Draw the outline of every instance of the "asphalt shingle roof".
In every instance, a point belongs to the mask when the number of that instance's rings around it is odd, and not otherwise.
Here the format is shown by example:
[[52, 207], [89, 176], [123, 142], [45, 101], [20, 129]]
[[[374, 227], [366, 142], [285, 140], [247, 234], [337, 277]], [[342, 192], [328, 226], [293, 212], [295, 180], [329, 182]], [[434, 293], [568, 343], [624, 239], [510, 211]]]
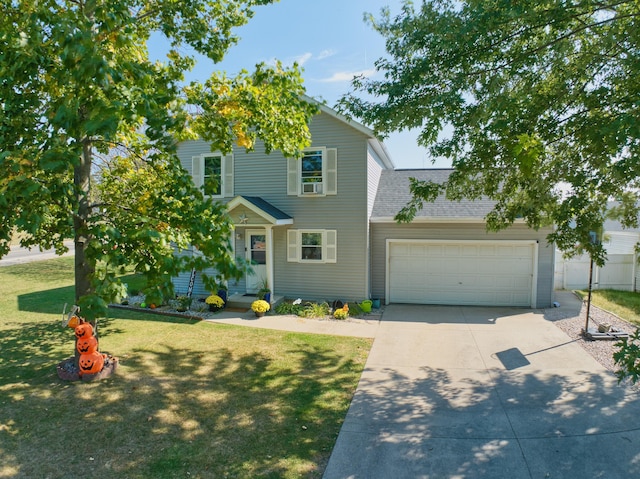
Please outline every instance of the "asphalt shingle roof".
[[259, 197], [247, 196], [241, 196], [246, 200], [254, 205], [277, 220], [281, 220], [292, 219], [292, 217], [265, 200]]
[[[452, 169], [405, 169], [401, 170], [382, 170], [381, 177], [372, 213], [372, 218], [392, 218], [408, 203], [411, 198], [409, 187], [410, 183], [409, 179], [413, 177], [419, 180], [429, 180], [439, 183], [445, 182], [453, 171]], [[417, 212], [416, 217], [450, 219], [463, 218], [484, 218], [491, 210], [495, 202], [486, 199], [451, 201], [441, 195], [432, 203], [425, 203], [422, 210]]]

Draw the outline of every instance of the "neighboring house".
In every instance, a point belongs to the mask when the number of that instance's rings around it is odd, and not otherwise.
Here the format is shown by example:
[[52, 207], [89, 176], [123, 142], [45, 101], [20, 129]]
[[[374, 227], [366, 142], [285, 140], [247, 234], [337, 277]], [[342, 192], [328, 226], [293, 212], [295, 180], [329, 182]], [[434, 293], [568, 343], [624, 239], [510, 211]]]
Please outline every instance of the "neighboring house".
[[[618, 221], [606, 220], [603, 226], [603, 246], [607, 253], [607, 260], [603, 267], [593, 266], [592, 289], [613, 289], [635, 291], [640, 287], [640, 268], [638, 268], [638, 255], [636, 251], [636, 246], [640, 241], [640, 229], [625, 229]], [[555, 289], [587, 289], [589, 284], [590, 259], [588, 254], [566, 259], [559, 250], [556, 254], [555, 277]]]
[[[385, 148], [370, 129], [343, 117], [325, 106], [321, 106], [321, 113], [311, 121], [312, 144], [302, 160], [288, 159], [277, 151], [267, 155], [259, 142], [250, 154], [240, 148], [225, 156], [211, 151], [203, 140], [180, 143], [178, 152], [183, 165], [208, 194], [226, 203], [235, 225], [234, 247], [236, 255], [254, 263], [255, 274], [228, 284], [230, 293], [251, 294], [257, 292], [265, 280], [276, 296], [314, 300], [360, 301], [367, 298], [379, 298], [389, 302], [496, 305], [546, 307], [552, 303], [554, 251], [546, 242], [547, 231], [534, 231], [519, 223], [500, 233], [487, 233], [483, 217], [492, 208], [488, 202], [451, 202], [440, 199], [424, 208], [411, 224], [397, 224], [392, 218], [409, 199], [408, 178], [412, 176], [437, 180], [445, 179], [450, 170], [396, 170]], [[186, 292], [189, 281], [189, 273], [173, 279], [176, 292]], [[207, 294], [197, 275], [194, 294]], [[211, 176], [220, 181], [216, 191], [207, 184]]]

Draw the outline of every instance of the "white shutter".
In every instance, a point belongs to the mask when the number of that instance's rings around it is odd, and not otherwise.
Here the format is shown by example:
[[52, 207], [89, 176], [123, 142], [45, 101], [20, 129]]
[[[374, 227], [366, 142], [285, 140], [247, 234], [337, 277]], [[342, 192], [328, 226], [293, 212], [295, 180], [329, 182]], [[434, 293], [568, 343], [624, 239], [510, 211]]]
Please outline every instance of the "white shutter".
[[234, 197], [234, 159], [233, 154], [229, 154], [222, 158], [223, 166], [222, 170], [223, 174], [222, 183], [222, 189], [223, 197]]
[[299, 193], [299, 186], [301, 182], [298, 168], [300, 161], [293, 158], [287, 158], [287, 195], [292, 195], [297, 196]]
[[299, 237], [298, 230], [287, 230], [287, 262], [299, 262], [298, 249], [299, 251], [298, 244]]
[[325, 233], [325, 262], [330, 263], [337, 263], [337, 230], [327, 230]]
[[327, 148], [326, 153], [326, 159], [325, 176], [326, 182], [325, 195], [337, 195], [337, 148]]
[[192, 176], [194, 184], [197, 188], [201, 188], [203, 185], [204, 158], [200, 155], [192, 157]]

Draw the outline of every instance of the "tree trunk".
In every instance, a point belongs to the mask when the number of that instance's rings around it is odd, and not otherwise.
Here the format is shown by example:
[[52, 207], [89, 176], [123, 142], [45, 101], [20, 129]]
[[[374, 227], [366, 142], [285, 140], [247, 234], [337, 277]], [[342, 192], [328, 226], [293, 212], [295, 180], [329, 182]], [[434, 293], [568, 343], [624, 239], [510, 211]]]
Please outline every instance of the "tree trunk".
[[80, 162], [74, 169], [74, 183], [77, 193], [77, 197], [78, 211], [74, 218], [75, 248], [75, 298], [77, 303], [79, 298], [92, 292], [91, 277], [94, 271], [94, 264], [88, 261], [86, 255], [86, 251], [89, 239], [89, 233], [87, 228], [90, 211], [91, 171], [92, 160], [91, 143], [88, 139], [83, 142], [83, 150]]

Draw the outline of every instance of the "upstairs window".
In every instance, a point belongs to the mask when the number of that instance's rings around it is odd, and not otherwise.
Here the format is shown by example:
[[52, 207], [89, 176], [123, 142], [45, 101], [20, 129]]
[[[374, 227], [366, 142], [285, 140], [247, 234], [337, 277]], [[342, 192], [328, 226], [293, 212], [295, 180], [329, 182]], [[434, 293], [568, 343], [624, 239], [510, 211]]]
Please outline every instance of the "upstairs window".
[[219, 154], [215, 156], [208, 156], [204, 157], [204, 164], [203, 187], [204, 194], [208, 196], [221, 196], [222, 186], [222, 158]]
[[317, 147], [305, 149], [302, 158], [298, 160], [294, 159], [288, 159], [288, 185], [287, 187], [288, 195], [309, 196], [337, 195], [337, 149], [333, 148]]
[[204, 195], [218, 198], [234, 196], [234, 160], [233, 155], [224, 155], [217, 153], [212, 154], [210, 153], [192, 157], [192, 173], [194, 184], [202, 189]]
[[301, 160], [301, 172], [302, 194], [323, 194], [323, 172], [324, 156], [325, 150], [321, 149], [319, 150], [315, 150], [305, 151]]

